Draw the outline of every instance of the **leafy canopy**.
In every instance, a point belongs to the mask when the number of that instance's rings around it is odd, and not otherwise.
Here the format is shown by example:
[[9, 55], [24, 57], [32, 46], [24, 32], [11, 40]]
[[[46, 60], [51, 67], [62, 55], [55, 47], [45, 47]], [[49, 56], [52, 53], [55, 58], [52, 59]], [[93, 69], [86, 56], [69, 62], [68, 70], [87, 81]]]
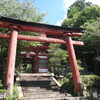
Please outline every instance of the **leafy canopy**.
[[33, 3], [32, 3], [28, 1], [22, 2], [18, 2], [18, 0], [0, 0], [0, 15], [2, 16], [11, 18], [25, 21], [34, 22], [42, 22], [44, 18], [43, 17], [47, 14], [45, 13], [39, 13], [38, 8], [33, 6]]
[[[33, 6], [33, 4], [34, 2], [25, 1], [15, 0], [0, 0], [0, 15], [5, 17], [21, 20], [31, 22], [42, 22], [44, 19], [44, 15], [45, 17], [46, 13], [39, 13], [39, 9], [38, 8]], [[4, 76], [7, 58], [8, 47], [9, 45], [9, 40], [5, 39], [0, 39], [0, 62], [1, 60], [0, 67], [0, 79], [5, 79], [1, 76]], [[18, 39], [17, 48], [16, 67], [20, 67], [21, 65], [21, 59], [19, 57], [20, 52], [26, 50], [25, 47], [28, 47], [30, 45], [35, 46], [39, 45], [39, 42], [35, 42], [19, 41]], [[34, 35], [38, 35], [37, 33], [31, 32], [26, 32], [23, 31], [19, 32], [19, 34]], [[10, 32], [9, 30], [4, 28], [0, 28], [0, 32], [2, 33], [6, 33], [9, 34]]]
[[[80, 40], [84, 42], [84, 46], [81, 46], [75, 47], [76, 54], [78, 54], [77, 56], [79, 56], [78, 51], [80, 53], [81, 57], [84, 57], [86, 62], [85, 61], [86, 65], [85, 67], [90, 71], [93, 71], [95, 74], [100, 75], [100, 66], [99, 68], [100, 64], [100, 12], [99, 14], [100, 10], [100, 6], [94, 5], [90, 2], [90, 3], [85, 2], [85, 0], [77, 0], [76, 2], [71, 5], [69, 10], [67, 14], [68, 18], [63, 21], [62, 26], [71, 27], [79, 27], [86, 28], [86, 30], [83, 35], [82, 37], [76, 39], [79, 40]], [[84, 6], [79, 6], [83, 4], [84, 4]]]
[[77, 1], [73, 3], [70, 7], [70, 8], [67, 13], [67, 17], [69, 18], [67, 18], [63, 21], [62, 26], [71, 27], [79, 27], [85, 23], [86, 22], [92, 22], [96, 20], [98, 20], [96, 19], [100, 17], [100, 12], [99, 14], [100, 10], [100, 6], [94, 5], [90, 2], [85, 2], [85, 0], [77, 0]]
[[50, 62], [49, 65], [51, 69], [51, 73], [52, 71], [55, 75], [59, 76], [62, 75], [62, 71], [64, 70], [62, 70], [66, 65], [66, 64], [68, 61], [68, 55], [67, 51], [63, 50], [62, 50], [60, 46], [62, 45], [58, 44], [52, 44], [52, 43], [49, 45], [50, 49], [48, 49], [48, 53], [49, 61]]

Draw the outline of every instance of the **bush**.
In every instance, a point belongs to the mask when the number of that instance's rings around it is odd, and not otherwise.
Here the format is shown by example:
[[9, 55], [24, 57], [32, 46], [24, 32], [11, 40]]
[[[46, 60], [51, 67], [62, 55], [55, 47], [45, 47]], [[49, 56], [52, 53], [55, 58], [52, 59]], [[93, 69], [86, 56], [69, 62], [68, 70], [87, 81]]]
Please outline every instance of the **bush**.
[[84, 85], [85, 83], [87, 88], [94, 87], [100, 88], [100, 77], [96, 75], [83, 75], [85, 76], [81, 76], [82, 82], [83, 84], [84, 82], [83, 87]]
[[8, 94], [6, 100], [18, 100], [19, 96], [17, 86], [17, 84], [14, 84], [13, 93], [13, 95], [11, 97], [10, 94]]
[[66, 76], [66, 78], [71, 79], [72, 77], [72, 73], [68, 73]]
[[83, 75], [85, 76], [81, 76], [82, 83], [83, 87], [83, 90], [84, 96], [92, 96], [92, 94], [95, 90], [98, 91], [97, 89], [100, 89], [100, 77], [96, 75]]
[[7, 93], [9, 92], [5, 89], [0, 89], [0, 93]]
[[[92, 94], [91, 93], [97, 89], [99, 89], [100, 87], [100, 77], [96, 75], [83, 75], [85, 76], [81, 76], [82, 83], [83, 87], [83, 92], [85, 96], [91, 96]], [[65, 76], [67, 76], [66, 81], [65, 80], [61, 87], [66, 90], [73, 95], [74, 93], [74, 87], [73, 80], [71, 78], [71, 74], [70, 73]]]
[[73, 95], [74, 93], [74, 85], [72, 79], [70, 79], [66, 78], [66, 80], [62, 85], [61, 87], [66, 90]]
[[27, 64], [25, 70], [22, 72], [27, 73], [32, 73], [32, 69], [30, 64]]

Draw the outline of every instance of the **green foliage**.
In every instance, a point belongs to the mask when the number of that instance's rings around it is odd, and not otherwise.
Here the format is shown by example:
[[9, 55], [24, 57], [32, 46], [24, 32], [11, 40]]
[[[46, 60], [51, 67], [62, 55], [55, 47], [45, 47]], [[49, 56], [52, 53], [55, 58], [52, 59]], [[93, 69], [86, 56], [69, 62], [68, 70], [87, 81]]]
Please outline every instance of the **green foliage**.
[[[92, 4], [88, 2], [84, 7], [84, 4], [81, 8], [81, 5], [83, 1], [85, 5], [85, 0], [77, 0], [70, 8], [68, 14], [68, 18], [64, 20], [64, 23], [63, 21], [62, 26], [73, 27], [79, 27], [86, 28], [86, 30], [82, 37], [83, 38], [77, 38], [77, 40], [79, 40], [83, 41], [85, 45], [82, 47], [75, 47], [75, 51], [78, 52], [76, 51], [80, 52], [80, 54], [84, 55], [84, 56], [86, 60], [87, 66], [90, 66], [91, 70], [92, 71], [96, 73], [94, 74], [100, 75], [100, 55], [99, 57], [100, 53], [100, 34], [99, 36], [100, 32], [100, 6], [94, 5], [92, 5]], [[100, 82], [100, 78], [99, 77], [94, 75], [95, 76], [91, 75], [93, 76], [82, 76], [82, 80], [84, 89], [85, 92], [90, 94], [91, 88], [95, 87], [100, 88], [100, 85], [98, 83]], [[70, 77], [70, 75], [67, 76]], [[75, 12], [76, 10], [76, 14]], [[79, 2], [80, 1], [82, 2]], [[73, 90], [74, 92], [74, 89]]]
[[72, 73], [68, 73], [66, 76], [66, 78], [71, 79], [72, 79]]
[[[48, 13], [39, 13], [39, 9], [38, 8], [33, 6], [33, 3], [35, 2], [23, 1], [20, 2], [20, 0], [0, 0], [0, 14], [1, 16], [11, 18], [20, 20], [30, 22], [42, 22], [44, 18], [44, 16]], [[0, 39], [0, 62], [1, 60], [0, 67], [0, 80], [3, 80], [4, 79], [4, 75], [6, 67], [7, 57], [9, 43], [9, 39]], [[28, 46], [33, 45], [31, 46], [36, 46], [38, 45], [39, 47], [40, 43], [39, 42], [35, 42], [19, 41], [18, 39], [17, 47], [16, 66], [15, 64], [16, 68], [16, 69], [20, 69], [22, 61], [21, 60], [19, 56], [20, 54], [20, 52], [25, 51], [26, 51]], [[34, 36], [32, 35], [38, 36], [38, 33], [32, 32], [30, 32], [20, 31], [19, 34], [30, 35], [31, 35]], [[10, 34], [10, 33], [9, 29], [1, 28], [0, 27], [0, 32], [3, 33], [5, 33]]]
[[81, 61], [79, 60], [77, 60], [78, 68], [79, 71], [85, 70], [83, 69], [85, 68], [81, 67]]
[[7, 53], [8, 49], [7, 51], [8, 47], [8, 43], [7, 45], [8, 41], [9, 40], [0, 39], [0, 62], [1, 60], [0, 67], [0, 80], [4, 81], [4, 74], [6, 65]]
[[[84, 24], [83, 27], [87, 28], [86, 29], [86, 30], [82, 38], [82, 40], [83, 40], [85, 45], [84, 46], [83, 51], [84, 49], [83, 53], [87, 54], [91, 54], [91, 60], [92, 64], [87, 66], [95, 66], [94, 69], [95, 74], [100, 75], [99, 73], [100, 69], [99, 65], [100, 59], [100, 55], [99, 57], [100, 51], [100, 34], [99, 36], [100, 32], [100, 18], [99, 18], [94, 22], [90, 22], [89, 24], [89, 22]], [[86, 59], [88, 60], [87, 57]], [[88, 62], [87, 63], [88, 65]]]
[[7, 95], [6, 100], [18, 100], [19, 96], [18, 89], [17, 88], [17, 84], [14, 84], [13, 93], [12, 97], [10, 94]]
[[75, 17], [73, 16], [77, 14], [75, 13], [79, 13], [79, 8], [74, 6], [72, 6], [70, 10], [68, 12], [67, 17], [70, 18]]
[[[99, 14], [100, 10], [100, 6], [91, 6], [93, 7], [88, 7], [84, 8], [84, 9], [80, 14], [78, 17], [77, 21], [74, 23], [74, 26], [79, 27], [82, 25], [84, 25], [85, 22], [95, 22], [93, 21], [98, 20], [96, 19], [100, 17], [100, 12]], [[79, 23], [78, 24], [78, 22], [79, 22]], [[76, 25], [75, 26], [75, 24], [76, 24]]]
[[[87, 93], [89, 97], [90, 95], [91, 97], [91, 90], [92, 92], [98, 88], [100, 89], [100, 77], [96, 75], [83, 75], [85, 76], [81, 76], [82, 86], [83, 84], [83, 93], [86, 93], [84, 95], [86, 96]], [[66, 76], [66, 78], [64, 78], [62, 86], [62, 88], [66, 89], [67, 91], [73, 95], [75, 93], [74, 90], [74, 86], [72, 78], [72, 74], [70, 73], [69, 72]], [[61, 81], [61, 83], [62, 83], [62, 82]]]
[[100, 88], [100, 77], [96, 75], [84, 75], [86, 76], [81, 76], [82, 81], [84, 89], [85, 90], [86, 90], [87, 92], [88, 88], [95, 87]]
[[62, 85], [61, 87], [66, 90], [73, 95], [74, 93], [74, 87], [72, 79], [70, 79], [66, 78], [66, 80]]
[[[90, 8], [90, 10], [93, 4], [90, 2], [85, 2], [85, 0], [76, 0], [70, 7], [70, 8], [67, 13], [67, 17], [69, 17], [63, 21], [62, 26], [71, 27], [81, 27], [79, 26], [84, 24], [84, 21], [85, 23], [88, 19], [86, 18], [91, 18], [89, 16], [94, 17], [92, 16], [91, 16], [89, 10], [86, 14], [86, 12], [85, 8]], [[97, 11], [96, 13], [98, 13]], [[88, 15], [87, 14], [88, 12]]]
[[0, 93], [7, 93], [9, 92], [5, 89], [0, 89]]
[[3, 17], [7, 17], [17, 19], [25, 21], [34, 22], [40, 22], [44, 19], [42, 18], [47, 14], [45, 13], [40, 13], [38, 12], [38, 8], [33, 6], [33, 2], [25, 1], [21, 2], [17, 0], [1, 0], [0, 3], [0, 15], [5, 16]]
[[70, 10], [69, 8], [67, 15], [68, 18], [72, 18], [74, 15], [75, 14], [78, 12], [84, 11], [82, 10], [86, 7], [91, 7], [93, 4], [90, 2], [85, 2], [85, 0], [77, 0], [70, 6]]
[[62, 22], [62, 26], [70, 27], [74, 27], [74, 25], [76, 22], [81, 12], [77, 12], [76, 14], [75, 12], [72, 18], [64, 19], [63, 24]]
[[[87, 68], [85, 69], [89, 69], [88, 70], [93, 72], [98, 75], [100, 75], [100, 66], [99, 68], [100, 64], [100, 55], [99, 57], [100, 53], [100, 34], [99, 36], [100, 32], [100, 6], [94, 5], [90, 2], [85, 2], [85, 0], [77, 0], [76, 2], [71, 5], [67, 15], [69, 17], [63, 21], [62, 26], [71, 27], [79, 27], [86, 28], [86, 31], [85, 32], [81, 38], [77, 38], [77, 40], [80, 40], [84, 42], [84, 46], [79, 46], [75, 47], [76, 55], [78, 51], [79, 53], [80, 51], [80, 55], [84, 55], [84, 57], [86, 61]], [[81, 5], [84, 4], [81, 8], [80, 4]]]
[[[81, 71], [85, 69], [82, 67], [81, 66], [81, 61], [79, 60], [77, 60], [78, 70]], [[72, 68], [70, 67], [66, 67], [70, 69]]]
[[22, 72], [26, 73], [32, 73], [32, 71], [31, 64], [28, 64], [25, 70], [25, 71]]
[[96, 90], [97, 92], [97, 89], [100, 89], [100, 83], [99, 85], [100, 81], [100, 77], [96, 75], [84, 75], [86, 76], [81, 76], [82, 83], [83, 87], [83, 92], [84, 96], [92, 96], [92, 93]]
[[49, 65], [51, 69], [51, 72], [55, 73], [55, 75], [60, 76], [62, 74], [63, 68], [67, 65], [65, 64], [69, 61], [67, 60], [68, 58], [68, 54], [64, 49], [63, 51], [60, 47], [60, 44], [50, 44], [49, 48], [50, 46], [50, 49], [48, 49]]
[[80, 27], [80, 26], [85, 24], [83, 23], [90, 22], [95, 22], [93, 21], [98, 20], [96, 19], [100, 17], [100, 12], [99, 14], [100, 10], [100, 6], [94, 5], [93, 6], [89, 7], [91, 6], [83, 7], [85, 8], [81, 11], [78, 10], [80, 9], [76, 6], [72, 6], [68, 14], [69, 18], [65, 19], [62, 24], [62, 26], [73, 27]]

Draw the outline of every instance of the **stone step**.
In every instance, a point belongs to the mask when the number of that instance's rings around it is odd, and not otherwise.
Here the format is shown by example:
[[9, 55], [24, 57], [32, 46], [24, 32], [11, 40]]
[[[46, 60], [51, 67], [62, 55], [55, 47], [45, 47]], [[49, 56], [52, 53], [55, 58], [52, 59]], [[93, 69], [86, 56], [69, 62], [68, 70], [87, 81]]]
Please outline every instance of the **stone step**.
[[[57, 87], [58, 88], [58, 86], [57, 85], [50, 85], [50, 84], [47, 85], [47, 84], [42, 84], [42, 85], [40, 84], [41, 85], [37, 84], [37, 85], [34, 85], [35, 84], [31, 85], [29, 84], [27, 85], [27, 84], [26, 85], [25, 84], [24, 85], [22, 84], [23, 86], [22, 87], [30, 87], [31, 88], [31, 87], [40, 87], [41, 88], [42, 87], [46, 88], [46, 87]], [[30, 85], [30, 86], [29, 86]], [[49, 85], [49, 86], [48, 85]]]
[[[23, 90], [24, 93], [36, 93], [40, 92], [38, 93], [46, 92], [50, 92], [50, 90], [48, 91], [44, 90], [36, 91], [31, 91]], [[55, 91], [51, 91], [52, 93], [55, 92], [59, 92], [57, 90]], [[61, 91], [61, 93], [62, 93], [62, 92]]]
[[31, 81], [33, 82], [21, 82], [21, 83], [23, 87], [28, 86], [32, 87], [33, 86], [40, 86], [44, 87], [44, 83], [46, 87], [47, 86], [49, 86], [47, 85], [54, 86], [58, 86], [54, 83], [46, 82], [37, 82]]
[[22, 94], [26, 96], [29, 95], [51, 95], [49, 94], [58, 95], [62, 95], [70, 97], [72, 96], [66, 93], [54, 92], [50, 91], [52, 92], [48, 91], [50, 92], [36, 92], [38, 93], [34, 92], [29, 93], [27, 92], [26, 92]]
[[[50, 90], [50, 89], [57, 89], [60, 90], [60, 88], [58, 86], [45, 86], [45, 85], [44, 86], [40, 86], [40, 87], [39, 86], [33, 86], [32, 88], [31, 87], [27, 87], [27, 90], [28, 88], [31, 88], [31, 89], [49, 89]], [[21, 87], [26, 89], [25, 87]], [[34, 88], [35, 87], [35, 88]], [[38, 88], [39, 87], [39, 88]]]
[[25, 99], [26, 97], [35, 98], [39, 98], [37, 97], [42, 98], [44, 98], [49, 97], [47, 98], [58, 97], [67, 97], [67, 95], [62, 94], [58, 94], [54, 93], [56, 94], [44, 94], [46, 95], [42, 94], [37, 95], [39, 94], [37, 94], [33, 95], [35, 94], [30, 94], [24, 95]]
[[[52, 92], [53, 93], [53, 92], [59, 92], [56, 89], [55, 91], [52, 90], [39, 90], [39, 91], [32, 91], [32, 90], [28, 91], [27, 90], [23, 90], [23, 93], [38, 93], [39, 92], [39, 93], [42, 93], [42, 92]], [[61, 93], [63, 93], [62, 91]], [[59, 91], [60, 92], [60, 91]]]
[[37, 81], [42, 80], [44, 81], [47, 80], [45, 81], [50, 80], [52, 79], [49, 77], [45, 77], [45, 80], [44, 77], [22, 77], [19, 79], [24, 80], [32, 80], [36, 81], [39, 80]]
[[26, 91], [31, 92], [50, 92], [48, 91], [52, 92], [50, 91], [55, 92], [55, 91], [58, 92], [56, 91], [63, 93], [64, 91], [56, 89], [42, 89], [44, 88], [40, 89], [35, 88], [37, 89], [33, 88], [35, 89], [26, 88], [28, 89], [22, 88], [23, 91], [26, 92], [24, 91], [28, 92]]
[[23, 91], [24, 98], [20, 100], [40, 100], [38, 99], [43, 100], [68, 100], [63, 98], [70, 97], [71, 97], [71, 95], [63, 92], [63, 91], [60, 90], [60, 89], [56, 84], [51, 78], [52, 77], [39, 77], [27, 76], [29, 77], [25, 76], [24, 78], [24, 76], [20, 78], [22, 87], [22, 91]]
[[52, 87], [42, 88], [24, 88], [22, 87], [23, 92], [24, 90], [29, 91], [34, 91], [32, 92], [41, 91], [46, 91], [50, 90], [55, 91], [60, 91], [60, 88], [52, 88], [54, 87], [50, 88]]
[[29, 98], [31, 99], [23, 98], [19, 100], [88, 100], [84, 98], [82, 99], [78, 97], [63, 97], [61, 98], [49, 98], [37, 99], [33, 99]]
[[25, 93], [35, 93], [33, 94], [37, 93], [36, 94], [46, 93], [46, 92], [50, 93], [54, 92], [52, 90], [46, 91], [41, 91], [43, 90], [39, 91], [25, 91], [27, 90], [23, 91], [23, 95]]
[[31, 96], [23, 97], [28, 100], [30, 99], [34, 99], [32, 100], [37, 99], [45, 99], [49, 98], [47, 99], [52, 98], [66, 98], [68, 96], [62, 96], [50, 95], [45, 96], [47, 95], [43, 96], [45, 95], [35, 95], [37, 96], [32, 95]]
[[26, 80], [28, 81], [24, 80], [21, 80], [23, 84], [24, 83], [26, 82], [35, 84], [38, 83], [43, 84], [44, 83], [48, 83], [46, 84], [51, 83], [55, 83], [50, 80], [48, 81], [41, 80], [43, 81], [36, 80], [38, 81], [32, 80]]

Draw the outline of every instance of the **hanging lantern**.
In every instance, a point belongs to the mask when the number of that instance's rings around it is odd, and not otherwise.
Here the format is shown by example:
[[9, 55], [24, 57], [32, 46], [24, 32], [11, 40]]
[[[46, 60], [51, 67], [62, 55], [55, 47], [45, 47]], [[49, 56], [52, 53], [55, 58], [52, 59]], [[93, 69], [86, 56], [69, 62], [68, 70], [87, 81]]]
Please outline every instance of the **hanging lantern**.
[[26, 52], [26, 58], [30, 58], [30, 52]]

